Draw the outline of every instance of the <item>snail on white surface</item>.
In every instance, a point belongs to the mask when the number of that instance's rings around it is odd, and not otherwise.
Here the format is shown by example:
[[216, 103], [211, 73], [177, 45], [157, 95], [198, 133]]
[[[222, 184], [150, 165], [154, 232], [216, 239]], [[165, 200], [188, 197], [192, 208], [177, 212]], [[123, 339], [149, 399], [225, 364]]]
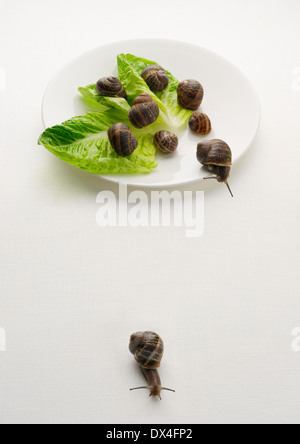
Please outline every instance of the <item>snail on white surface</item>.
[[135, 360], [140, 367], [149, 385], [131, 389], [131, 390], [144, 389], [148, 389], [150, 392], [150, 396], [158, 396], [161, 400], [161, 391], [164, 390], [175, 392], [174, 390], [162, 387], [160, 377], [157, 369], [160, 365], [164, 350], [164, 345], [162, 340], [159, 335], [150, 331], [138, 332], [131, 335], [129, 347], [130, 352], [134, 355]]

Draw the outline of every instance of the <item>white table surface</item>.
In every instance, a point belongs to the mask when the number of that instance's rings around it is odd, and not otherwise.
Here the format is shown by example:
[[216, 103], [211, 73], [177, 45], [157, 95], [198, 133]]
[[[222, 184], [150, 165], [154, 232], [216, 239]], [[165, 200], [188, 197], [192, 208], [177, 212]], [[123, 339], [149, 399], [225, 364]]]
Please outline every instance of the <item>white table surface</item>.
[[[300, 326], [299, 226], [300, 222], [300, 137], [299, 128], [300, 82], [292, 75], [300, 64], [299, 0], [275, 0], [147, 1], [51, 0], [2, 1], [0, 19], [0, 186], [1, 200], [0, 223], [0, 327], [6, 331], [6, 352], [0, 352], [0, 423], [300, 423], [300, 353], [292, 349], [293, 330]], [[96, 224], [97, 194], [102, 190], [117, 191], [117, 187], [65, 164], [36, 144], [43, 129], [40, 112], [43, 93], [51, 77], [66, 63], [87, 50], [112, 41], [143, 37], [173, 38], [199, 44], [228, 58], [246, 74], [257, 90], [262, 105], [262, 124], [257, 138], [251, 149], [232, 170], [231, 185], [236, 197], [232, 199], [218, 183], [200, 183], [183, 189], [205, 191], [205, 234], [199, 239], [186, 239], [183, 228], [101, 228]], [[176, 389], [176, 394], [165, 392], [161, 403], [151, 400], [145, 391], [129, 392], [128, 388], [144, 382], [127, 348], [130, 334], [135, 330], [157, 330], [165, 340], [166, 351], [161, 370], [162, 383]]]

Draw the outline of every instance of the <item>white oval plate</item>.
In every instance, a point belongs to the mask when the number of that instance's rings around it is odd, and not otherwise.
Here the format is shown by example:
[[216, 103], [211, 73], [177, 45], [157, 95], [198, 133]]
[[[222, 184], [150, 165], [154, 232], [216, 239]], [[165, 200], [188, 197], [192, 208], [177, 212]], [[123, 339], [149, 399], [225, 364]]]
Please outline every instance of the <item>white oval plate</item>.
[[152, 173], [144, 175], [106, 175], [101, 177], [110, 181], [134, 186], [149, 187], [162, 187], [179, 185], [198, 181], [207, 175], [207, 171], [196, 161], [196, 147], [200, 140], [217, 138], [225, 140], [231, 147], [233, 154], [233, 162], [237, 161], [246, 151], [251, 144], [257, 132], [260, 121], [260, 106], [258, 98], [252, 86], [244, 75], [232, 64], [220, 56], [208, 50], [191, 44], [178, 41], [155, 39], [141, 39], [113, 43], [100, 47], [82, 55], [70, 63], [57, 74], [47, 88], [42, 105], [42, 115], [45, 128], [61, 123], [76, 115], [80, 115], [87, 112], [78, 92], [78, 87], [94, 83], [101, 77], [110, 75], [117, 74], [116, 56], [120, 53], [131, 53], [157, 62], [167, 69], [180, 80], [195, 78], [201, 82], [205, 91], [205, 96], [201, 108], [212, 120], [213, 132], [204, 138], [193, 134], [188, 129], [179, 137], [180, 141], [179, 148], [174, 154], [168, 155], [157, 153], [158, 167]]

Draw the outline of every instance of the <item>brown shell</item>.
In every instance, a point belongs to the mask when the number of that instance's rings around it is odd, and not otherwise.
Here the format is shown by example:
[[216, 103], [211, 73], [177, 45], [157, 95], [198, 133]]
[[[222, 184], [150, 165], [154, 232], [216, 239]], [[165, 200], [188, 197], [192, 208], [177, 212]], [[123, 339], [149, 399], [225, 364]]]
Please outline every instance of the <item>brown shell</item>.
[[133, 104], [133, 106], [139, 104], [144, 103], [148, 103], [153, 101], [153, 99], [149, 93], [144, 92], [134, 99]]
[[142, 368], [149, 369], [155, 369], [159, 367], [161, 360], [163, 356], [164, 347], [163, 342], [159, 335], [153, 332], [147, 331], [145, 332], [138, 332], [132, 335], [130, 339], [130, 343], [129, 347], [130, 351], [134, 356], [136, 361]]
[[199, 112], [194, 112], [190, 118], [189, 121], [189, 126], [192, 132], [196, 134], [202, 135], [206, 135], [210, 133], [212, 128], [210, 119], [209, 118], [206, 114]]
[[151, 91], [156, 92], [160, 92], [164, 90], [168, 86], [169, 82], [169, 78], [166, 72], [161, 66], [157, 65], [150, 65], [144, 69], [141, 75], [142, 77], [149, 87]]
[[142, 103], [138, 103], [132, 107], [128, 114], [130, 122], [137, 128], [143, 128], [150, 125], [156, 121], [159, 115], [160, 110], [157, 103], [153, 100]]
[[179, 83], [177, 91], [178, 95], [178, 103], [182, 108], [191, 110], [196, 111], [200, 106], [203, 100], [204, 92], [202, 85], [198, 81], [190, 79], [191, 80], [186, 80]]
[[138, 146], [138, 141], [137, 139], [131, 130], [127, 125], [120, 123], [116, 123], [109, 128], [108, 132], [108, 136], [111, 144], [115, 152], [121, 156], [124, 157], [131, 155]]
[[227, 143], [218, 139], [214, 139], [210, 141], [205, 141], [198, 144], [197, 149], [197, 158], [200, 163], [207, 166], [210, 165], [229, 167], [232, 165], [232, 153], [230, 148]]
[[96, 90], [98, 94], [102, 96], [111, 97], [126, 98], [127, 96], [126, 92], [122, 84], [118, 78], [114, 77], [110, 76], [112, 77], [104, 77], [99, 80], [96, 85]]
[[154, 139], [155, 146], [163, 152], [166, 153], [171, 153], [175, 151], [177, 149], [179, 141], [178, 142], [178, 137], [174, 134], [168, 131], [160, 131], [155, 134]]

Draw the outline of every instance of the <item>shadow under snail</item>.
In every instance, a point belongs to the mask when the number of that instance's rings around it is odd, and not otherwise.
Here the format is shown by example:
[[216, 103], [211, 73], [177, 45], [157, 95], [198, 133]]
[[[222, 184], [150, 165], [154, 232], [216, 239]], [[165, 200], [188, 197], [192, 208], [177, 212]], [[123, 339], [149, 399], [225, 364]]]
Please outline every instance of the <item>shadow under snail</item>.
[[138, 141], [130, 128], [126, 125], [122, 123], [116, 123], [109, 128], [108, 132], [108, 136], [111, 144], [115, 152], [121, 156], [124, 157], [131, 155], [138, 146]]
[[230, 147], [224, 141], [217, 139], [212, 139], [214, 140], [200, 142], [197, 147], [197, 158], [200, 163], [205, 166], [208, 170], [217, 176], [207, 177], [203, 179], [215, 179], [219, 182], [225, 183], [232, 197], [233, 197], [232, 192], [228, 183], [228, 179], [230, 174], [232, 163], [232, 153]]
[[136, 361], [140, 367], [149, 385], [130, 389], [132, 390], [145, 389], [149, 389], [150, 393], [150, 396], [158, 396], [161, 400], [161, 391], [164, 390], [175, 392], [175, 390], [169, 389], [161, 386], [161, 381], [157, 369], [160, 365], [164, 350], [163, 342], [159, 335], [150, 331], [138, 332], [131, 335], [129, 347], [130, 352], [133, 354]]
[[169, 82], [169, 78], [166, 72], [161, 66], [157, 65], [151, 65], [146, 67], [143, 71], [141, 75], [144, 80], [145, 81], [152, 92], [162, 92], [168, 86]]
[[129, 119], [133, 126], [140, 129], [150, 125], [156, 121], [159, 115], [160, 110], [157, 104], [148, 93], [142, 93], [133, 101], [133, 105], [128, 115]]
[[179, 83], [177, 91], [178, 95], [178, 102], [181, 107], [185, 109], [196, 111], [200, 106], [202, 102], [204, 95], [204, 91], [202, 85], [198, 81], [191, 79], [185, 80]]
[[125, 90], [122, 84], [118, 78], [110, 76], [111, 77], [104, 77], [99, 80], [96, 84], [96, 91], [97, 91], [99, 95], [108, 97], [127, 98], [127, 95]]
[[155, 146], [163, 152], [166, 153], [172, 153], [177, 149], [179, 141], [178, 142], [178, 137], [174, 134], [168, 131], [163, 130], [156, 133], [154, 137], [154, 142]]
[[189, 121], [189, 126], [192, 132], [199, 135], [208, 135], [211, 131], [212, 127], [211, 122], [209, 118], [206, 114], [199, 112], [194, 112], [190, 118]]

